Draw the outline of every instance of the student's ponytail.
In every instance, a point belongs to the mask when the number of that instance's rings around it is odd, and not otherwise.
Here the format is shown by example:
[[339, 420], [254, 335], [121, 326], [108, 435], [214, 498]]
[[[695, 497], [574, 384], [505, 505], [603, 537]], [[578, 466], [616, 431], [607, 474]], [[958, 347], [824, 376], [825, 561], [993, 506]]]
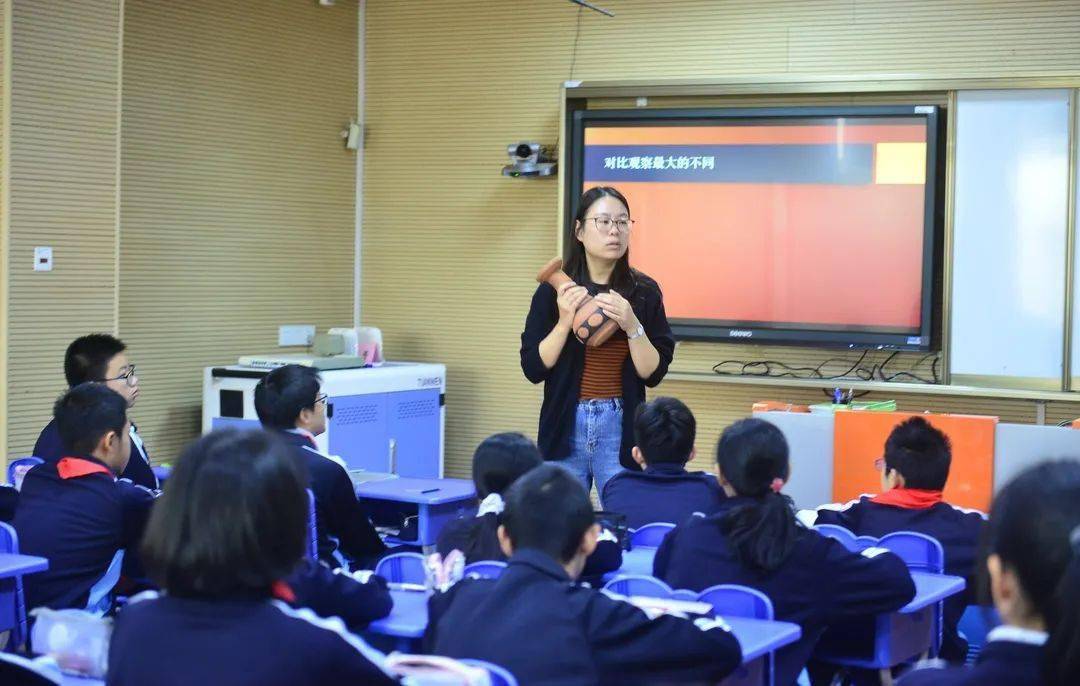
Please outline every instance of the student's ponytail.
[[1080, 671], [1080, 524], [1072, 530], [1071, 541], [1072, 557], [1054, 592], [1052, 601], [1047, 610], [1046, 622], [1051, 634], [1045, 648], [1044, 665], [1046, 681], [1050, 686], [1064, 686], [1075, 683]]
[[1033, 618], [1041, 619], [1049, 635], [1043, 654], [1043, 682], [1049, 686], [1073, 686], [1080, 671], [1080, 463], [1074, 459], [1041, 463], [1026, 470], [1003, 487], [993, 503], [987, 534], [988, 553], [998, 556], [1002, 568], [1014, 572]]
[[746, 568], [767, 574], [780, 566], [794, 547], [798, 533], [798, 527], [791, 499], [779, 492], [790, 473], [788, 448], [784, 435], [773, 425], [760, 419], [744, 419], [730, 426], [722, 434], [717, 447], [717, 461], [723, 478], [735, 491], [738, 496], [750, 499], [747, 503], [734, 508], [720, 521], [720, 527]]

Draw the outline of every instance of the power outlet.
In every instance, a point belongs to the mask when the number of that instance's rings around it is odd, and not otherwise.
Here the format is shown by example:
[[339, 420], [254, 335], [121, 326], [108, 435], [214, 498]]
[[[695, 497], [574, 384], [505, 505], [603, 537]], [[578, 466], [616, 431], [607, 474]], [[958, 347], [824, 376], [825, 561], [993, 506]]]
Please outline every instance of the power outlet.
[[34, 271], [52, 271], [53, 267], [53, 247], [45, 246], [34, 247]]
[[314, 340], [316, 329], [315, 325], [283, 325], [279, 327], [279, 336], [278, 345], [282, 347], [297, 346], [310, 346]]

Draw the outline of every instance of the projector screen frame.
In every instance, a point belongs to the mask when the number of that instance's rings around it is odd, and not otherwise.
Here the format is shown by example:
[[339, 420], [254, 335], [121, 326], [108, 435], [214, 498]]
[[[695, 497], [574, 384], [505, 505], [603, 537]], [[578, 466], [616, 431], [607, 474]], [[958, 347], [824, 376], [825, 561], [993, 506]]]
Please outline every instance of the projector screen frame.
[[922, 277], [919, 334], [870, 331], [835, 326], [819, 327], [800, 325], [784, 328], [766, 323], [703, 323], [687, 320], [671, 320], [672, 330], [677, 340], [804, 346], [840, 349], [884, 349], [919, 352], [938, 351], [941, 347], [941, 333], [938, 329], [939, 272], [942, 266], [941, 245], [942, 240], [946, 142], [942, 108], [937, 105], [913, 103], [900, 105], [865, 105], [823, 106], [594, 109], [575, 108], [567, 110], [566, 164], [562, 167], [568, 171], [564, 202], [563, 248], [565, 252], [572, 239], [572, 224], [584, 183], [584, 133], [588, 125], [667, 125], [739, 119], [793, 119], [851, 117], [870, 118], [921, 117], [925, 119], [927, 130], [926, 176], [924, 190]]

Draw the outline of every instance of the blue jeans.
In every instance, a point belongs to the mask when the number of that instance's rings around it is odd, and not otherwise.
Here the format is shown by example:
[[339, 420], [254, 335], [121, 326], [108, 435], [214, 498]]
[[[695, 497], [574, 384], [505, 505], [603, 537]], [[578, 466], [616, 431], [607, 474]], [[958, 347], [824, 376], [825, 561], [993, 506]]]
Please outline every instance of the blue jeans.
[[604, 485], [613, 476], [622, 470], [620, 459], [623, 408], [621, 399], [593, 399], [580, 401], [577, 406], [575, 428], [571, 443], [571, 454], [565, 459], [560, 464], [578, 478], [588, 491], [595, 480], [598, 495], [602, 493]]

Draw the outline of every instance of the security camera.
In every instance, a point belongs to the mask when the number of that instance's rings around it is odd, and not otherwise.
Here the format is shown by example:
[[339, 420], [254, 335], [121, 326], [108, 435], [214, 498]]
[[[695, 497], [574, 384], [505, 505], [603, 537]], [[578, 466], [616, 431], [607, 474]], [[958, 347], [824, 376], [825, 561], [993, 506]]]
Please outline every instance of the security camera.
[[556, 169], [556, 165], [546, 147], [534, 142], [518, 142], [507, 145], [507, 152], [512, 164], [503, 167], [503, 175], [513, 177], [541, 177], [554, 175]]

